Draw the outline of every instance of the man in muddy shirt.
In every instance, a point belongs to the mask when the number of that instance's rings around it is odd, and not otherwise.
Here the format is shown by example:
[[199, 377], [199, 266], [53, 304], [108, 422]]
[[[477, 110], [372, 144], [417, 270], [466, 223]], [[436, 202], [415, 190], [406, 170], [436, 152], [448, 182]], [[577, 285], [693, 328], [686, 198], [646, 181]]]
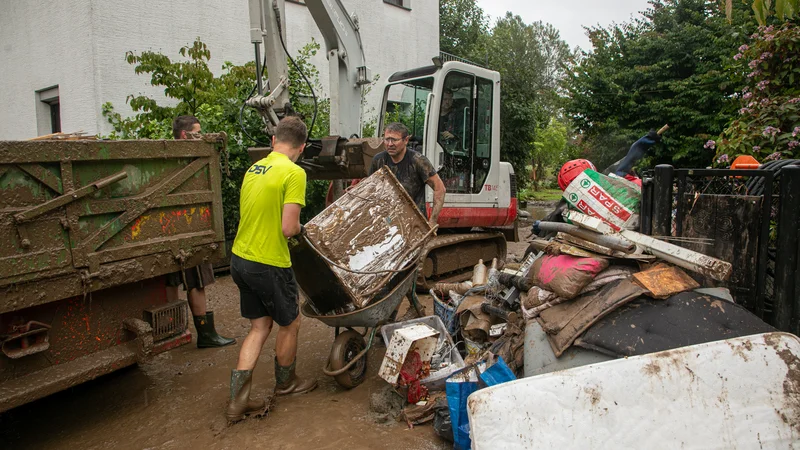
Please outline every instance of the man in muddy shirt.
[[370, 175], [385, 165], [392, 171], [404, 188], [414, 201], [422, 214], [426, 216], [425, 199], [425, 185], [430, 186], [434, 191], [433, 206], [429, 220], [430, 226], [435, 226], [444, 203], [445, 193], [445, 186], [430, 161], [422, 154], [413, 150], [407, 149], [409, 138], [409, 132], [406, 126], [397, 122], [386, 125], [384, 132], [384, 142], [385, 150], [374, 157], [369, 171]]

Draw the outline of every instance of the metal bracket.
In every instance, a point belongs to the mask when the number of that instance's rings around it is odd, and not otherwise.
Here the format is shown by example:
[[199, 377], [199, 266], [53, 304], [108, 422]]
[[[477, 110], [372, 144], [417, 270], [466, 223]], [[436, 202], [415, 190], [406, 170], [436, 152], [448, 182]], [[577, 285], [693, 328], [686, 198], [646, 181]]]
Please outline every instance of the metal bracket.
[[273, 107], [276, 102], [278, 97], [284, 90], [288, 89], [289, 83], [288, 77], [282, 76], [276, 85], [267, 96], [256, 95], [246, 101], [246, 105], [257, 109], [264, 119], [265, 129], [268, 135], [274, 135], [274, 129], [277, 125], [280, 119]]
[[19, 213], [14, 216], [15, 220], [17, 224], [31, 220], [45, 213], [66, 205], [120, 180], [127, 178], [128, 174], [123, 171], [99, 180], [91, 184], [79, 189], [70, 191], [60, 196]]
[[123, 321], [123, 325], [125, 329], [132, 332], [136, 335], [139, 346], [137, 354], [137, 362], [140, 364], [147, 362], [152, 354], [154, 343], [152, 331], [152, 327], [146, 322], [140, 319], [128, 318]]
[[30, 355], [42, 352], [49, 349], [49, 335], [50, 325], [36, 321], [30, 321], [22, 325], [11, 326], [11, 334], [5, 337], [2, 344], [2, 352], [11, 359], [18, 359]]

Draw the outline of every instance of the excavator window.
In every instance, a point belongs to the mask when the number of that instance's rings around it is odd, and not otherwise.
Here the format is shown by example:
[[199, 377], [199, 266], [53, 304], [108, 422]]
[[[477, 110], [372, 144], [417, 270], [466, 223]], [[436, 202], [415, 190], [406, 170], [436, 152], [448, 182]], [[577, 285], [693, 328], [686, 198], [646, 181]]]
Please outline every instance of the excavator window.
[[473, 141], [473, 104], [474, 75], [457, 72], [451, 72], [445, 79], [441, 100], [437, 134], [437, 141], [444, 151], [442, 162], [442, 168], [439, 173], [445, 185], [448, 192], [459, 193], [470, 193], [472, 189]]
[[487, 79], [476, 77], [475, 137], [475, 150], [472, 170], [474, 183], [472, 187], [472, 193], [480, 193], [482, 189], [489, 172], [491, 161], [492, 127], [493, 107], [493, 82]]
[[389, 86], [386, 108], [383, 123], [400, 122], [407, 126], [411, 135], [410, 144], [421, 143], [425, 132], [425, 116], [427, 109], [428, 95], [430, 94], [433, 83], [433, 78], [425, 78]]

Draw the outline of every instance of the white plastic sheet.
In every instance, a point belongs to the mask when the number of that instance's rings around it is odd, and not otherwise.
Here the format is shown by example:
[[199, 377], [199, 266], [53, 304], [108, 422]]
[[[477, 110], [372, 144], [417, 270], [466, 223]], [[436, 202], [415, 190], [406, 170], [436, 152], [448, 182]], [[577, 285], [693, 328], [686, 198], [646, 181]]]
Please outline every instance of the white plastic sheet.
[[663, 352], [595, 364], [519, 380], [474, 392], [468, 402], [473, 449], [529, 449], [533, 448], [670, 449], [686, 448], [749, 449], [800, 448], [800, 341], [796, 336], [782, 333], [771, 333], [685, 347]]

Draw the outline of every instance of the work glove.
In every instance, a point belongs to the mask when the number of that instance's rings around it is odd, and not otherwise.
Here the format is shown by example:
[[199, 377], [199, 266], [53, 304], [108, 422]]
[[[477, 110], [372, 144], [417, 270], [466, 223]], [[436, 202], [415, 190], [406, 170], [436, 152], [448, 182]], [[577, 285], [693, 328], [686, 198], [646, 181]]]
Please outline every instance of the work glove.
[[614, 172], [615, 175], [622, 177], [628, 174], [636, 163], [644, 157], [647, 152], [651, 148], [657, 143], [661, 141], [661, 136], [657, 134], [656, 130], [651, 129], [647, 134], [635, 142], [630, 148], [628, 153], [625, 157], [619, 164]]

